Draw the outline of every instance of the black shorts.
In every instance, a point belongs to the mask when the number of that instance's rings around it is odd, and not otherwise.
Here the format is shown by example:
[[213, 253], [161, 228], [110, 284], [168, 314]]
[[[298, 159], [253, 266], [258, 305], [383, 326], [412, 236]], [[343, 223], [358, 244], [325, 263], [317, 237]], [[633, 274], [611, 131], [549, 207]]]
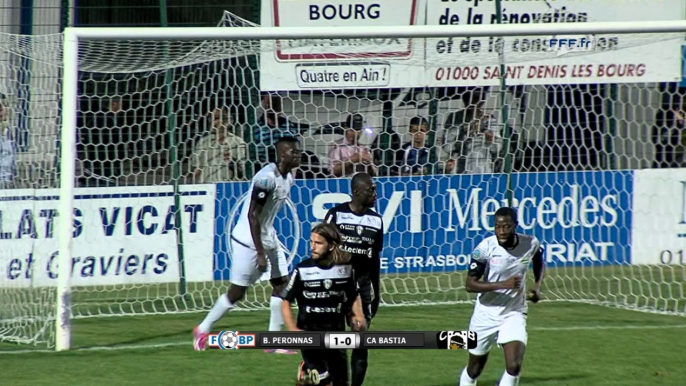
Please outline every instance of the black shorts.
[[300, 351], [305, 364], [305, 368], [317, 370], [321, 377], [325, 373], [329, 373], [327, 378], [321, 378], [320, 385], [328, 385], [339, 386], [348, 384], [348, 360], [346, 351], [337, 349], [304, 349]]
[[[379, 290], [379, 284], [378, 280], [371, 280], [365, 277], [358, 280], [359, 292], [361, 298], [363, 314], [364, 314], [367, 326], [368, 329], [372, 322], [372, 321], [378, 310], [380, 301]], [[348, 317], [348, 325], [351, 326], [352, 309]]]

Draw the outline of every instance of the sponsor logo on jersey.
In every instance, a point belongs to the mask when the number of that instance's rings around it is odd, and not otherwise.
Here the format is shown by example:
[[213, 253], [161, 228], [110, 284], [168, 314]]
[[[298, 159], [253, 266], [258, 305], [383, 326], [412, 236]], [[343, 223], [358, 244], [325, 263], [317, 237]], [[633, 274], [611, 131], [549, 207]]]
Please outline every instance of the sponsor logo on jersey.
[[305, 308], [305, 312], [308, 313], [340, 313], [342, 307], [339, 303], [338, 307], [328, 307], [306, 306]]
[[344, 296], [344, 292], [342, 291], [323, 291], [319, 292], [303, 291], [303, 296], [307, 299], [327, 299], [331, 297], [340, 296]]
[[303, 276], [317, 276], [321, 274], [321, 272], [317, 270], [308, 270], [306, 271], [301, 271], [300, 275], [301, 274]]
[[357, 248], [353, 247], [343, 246], [341, 249], [346, 252], [353, 254], [363, 255], [367, 255], [369, 257], [373, 256], [372, 255], [372, 248]]

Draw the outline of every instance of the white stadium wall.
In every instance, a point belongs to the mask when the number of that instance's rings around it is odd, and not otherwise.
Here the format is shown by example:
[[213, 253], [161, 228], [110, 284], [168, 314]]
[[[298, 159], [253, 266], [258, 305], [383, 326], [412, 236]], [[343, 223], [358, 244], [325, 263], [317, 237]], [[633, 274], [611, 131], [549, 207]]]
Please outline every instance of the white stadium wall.
[[635, 177], [633, 199], [632, 261], [635, 265], [686, 265], [686, 169], [662, 169], [660, 170], [639, 170], [634, 173]]

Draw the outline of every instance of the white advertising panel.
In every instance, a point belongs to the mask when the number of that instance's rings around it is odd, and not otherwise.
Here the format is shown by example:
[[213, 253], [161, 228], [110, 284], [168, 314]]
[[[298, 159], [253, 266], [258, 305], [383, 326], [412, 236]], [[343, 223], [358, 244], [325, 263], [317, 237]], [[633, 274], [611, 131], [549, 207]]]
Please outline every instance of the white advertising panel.
[[[322, 88], [360, 88], [499, 85], [501, 76], [501, 62], [506, 64], [504, 70], [508, 85], [616, 83], [680, 81], [681, 77], [681, 53], [682, 37], [668, 34], [628, 35], [609, 34], [605, 35], [576, 35], [461, 38], [399, 39], [294, 40], [262, 45], [260, 78], [262, 90], [296, 90]], [[342, 0], [335, 2], [306, 2], [298, 0], [262, 0], [261, 25], [299, 27], [391, 26], [426, 25], [460, 25], [497, 24], [496, 2], [491, 0]], [[618, 2], [613, 0], [577, 1], [572, 0], [544, 1], [511, 1], [503, 0], [503, 21], [510, 24], [683, 20], [686, 12], [686, 2], [679, 0], [645, 1], [641, 0]]]
[[[93, 188], [75, 189], [72, 265], [72, 286], [163, 283], [179, 281], [179, 266], [174, 214], [174, 198], [171, 186], [151, 187]], [[58, 269], [58, 227], [59, 189], [0, 191], [0, 287], [40, 287], [56, 285]], [[180, 197], [186, 281], [210, 281], [213, 277], [213, 263], [215, 203], [216, 189], [213, 185], [182, 186]]]
[[633, 201], [632, 258], [632, 264], [641, 265], [647, 264], [674, 265], [686, 265], [686, 169], [659, 169], [657, 170], [635, 170], [635, 177]]

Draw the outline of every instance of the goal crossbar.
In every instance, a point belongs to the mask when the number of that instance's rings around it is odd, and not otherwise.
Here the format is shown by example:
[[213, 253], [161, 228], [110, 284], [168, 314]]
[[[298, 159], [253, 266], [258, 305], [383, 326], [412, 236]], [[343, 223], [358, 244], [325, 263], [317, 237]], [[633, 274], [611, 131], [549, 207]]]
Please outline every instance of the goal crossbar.
[[530, 35], [583, 34], [624, 34], [675, 33], [686, 32], [686, 20], [672, 21], [610, 22], [520, 24], [458, 25], [418, 25], [410, 26], [342, 27], [333, 28], [329, 27], [235, 27], [229, 28], [211, 27], [186, 28], [182, 27], [90, 28], [72, 27], [64, 29], [65, 40], [83, 39], [96, 40], [164, 40], [172, 38], [177, 41], [188, 40], [201, 40], [224, 39], [239, 40], [300, 39], [308, 38], [337, 39], [369, 37], [370, 38], [414, 38], [508, 36]]

